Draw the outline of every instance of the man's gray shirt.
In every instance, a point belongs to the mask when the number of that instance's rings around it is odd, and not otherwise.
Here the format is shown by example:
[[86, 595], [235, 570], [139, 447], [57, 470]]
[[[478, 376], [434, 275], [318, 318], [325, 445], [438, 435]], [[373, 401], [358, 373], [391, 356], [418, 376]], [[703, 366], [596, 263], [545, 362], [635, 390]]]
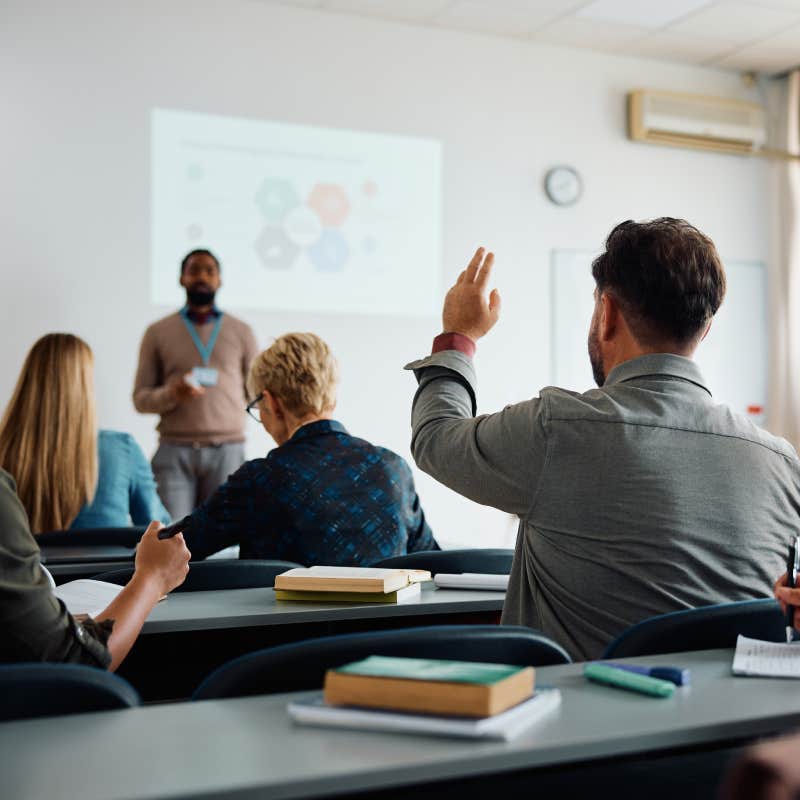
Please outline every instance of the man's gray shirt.
[[475, 417], [476, 378], [472, 360], [457, 350], [447, 350], [408, 365], [420, 381], [412, 409], [412, 453], [418, 466], [442, 483], [473, 500], [520, 516], [520, 527], [502, 622], [535, 627], [560, 642], [575, 659], [597, 659], [611, 640], [630, 625], [654, 615], [709, 604], [770, 596], [773, 582], [783, 571], [789, 540], [800, 524], [800, 463], [792, 446], [714, 401], [695, 363], [687, 358], [665, 354], [646, 355], [621, 364], [609, 374], [604, 386], [581, 394], [553, 387], [542, 389], [540, 397], [512, 405], [498, 413]]

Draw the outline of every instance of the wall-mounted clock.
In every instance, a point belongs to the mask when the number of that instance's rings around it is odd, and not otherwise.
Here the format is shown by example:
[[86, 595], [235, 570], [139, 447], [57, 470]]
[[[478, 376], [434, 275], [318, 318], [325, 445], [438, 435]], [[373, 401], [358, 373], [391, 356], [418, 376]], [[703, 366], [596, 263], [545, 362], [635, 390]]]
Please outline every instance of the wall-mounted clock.
[[544, 186], [547, 197], [554, 203], [561, 206], [569, 206], [575, 204], [583, 194], [583, 183], [579, 174], [573, 167], [560, 165], [553, 167], [547, 171], [544, 180]]

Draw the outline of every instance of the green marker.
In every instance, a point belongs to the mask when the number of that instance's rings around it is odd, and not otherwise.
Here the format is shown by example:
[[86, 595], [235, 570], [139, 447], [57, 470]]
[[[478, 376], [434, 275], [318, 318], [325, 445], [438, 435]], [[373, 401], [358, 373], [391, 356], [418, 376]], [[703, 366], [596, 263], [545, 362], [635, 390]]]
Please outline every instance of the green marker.
[[619, 669], [598, 663], [587, 663], [584, 668], [584, 676], [588, 679], [600, 683], [631, 691], [639, 692], [653, 697], [671, 697], [675, 689], [675, 685], [671, 682]]

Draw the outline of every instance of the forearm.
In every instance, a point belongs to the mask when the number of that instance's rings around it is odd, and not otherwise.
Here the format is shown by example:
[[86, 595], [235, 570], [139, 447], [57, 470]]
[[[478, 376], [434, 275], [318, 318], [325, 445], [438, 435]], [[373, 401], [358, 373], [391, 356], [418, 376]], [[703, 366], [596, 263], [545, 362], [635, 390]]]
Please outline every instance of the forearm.
[[107, 643], [107, 647], [111, 654], [111, 663], [108, 670], [114, 671], [124, 659], [135, 641], [148, 615], [161, 598], [162, 592], [158, 582], [151, 578], [135, 573], [133, 577], [111, 604], [94, 619], [98, 622], [114, 620], [113, 628]]
[[471, 360], [465, 354], [448, 351], [411, 364], [420, 383], [412, 407], [412, 455], [420, 468], [451, 489], [476, 502], [520, 515], [528, 512], [546, 455], [546, 439], [539, 398], [511, 406], [496, 414], [475, 417], [475, 378]]
[[138, 387], [134, 390], [133, 399], [134, 407], [141, 413], [154, 413], [163, 414], [172, 410], [177, 407], [178, 403], [173, 393], [169, 387], [165, 386], [160, 386], [156, 387]]

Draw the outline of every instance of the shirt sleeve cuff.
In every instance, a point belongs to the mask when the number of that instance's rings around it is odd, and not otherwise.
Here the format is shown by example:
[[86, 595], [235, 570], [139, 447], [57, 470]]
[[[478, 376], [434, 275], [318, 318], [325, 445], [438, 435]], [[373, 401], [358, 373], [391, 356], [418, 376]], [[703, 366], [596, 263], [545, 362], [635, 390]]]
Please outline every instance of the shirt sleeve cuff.
[[455, 350], [460, 352], [469, 358], [473, 357], [476, 351], [476, 343], [470, 338], [465, 335], [458, 333], [442, 333], [434, 338], [431, 354], [447, 350]]

